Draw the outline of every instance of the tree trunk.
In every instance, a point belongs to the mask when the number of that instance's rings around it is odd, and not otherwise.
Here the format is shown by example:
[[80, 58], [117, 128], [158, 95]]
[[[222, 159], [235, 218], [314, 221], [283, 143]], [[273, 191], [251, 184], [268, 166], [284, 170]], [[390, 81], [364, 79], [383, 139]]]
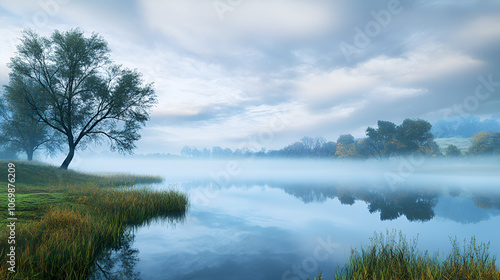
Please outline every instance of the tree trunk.
[[67, 156], [60, 167], [62, 169], [68, 169], [68, 167], [74, 156], [75, 148], [73, 145], [70, 145], [69, 148], [69, 152]]
[[33, 150], [26, 150], [27, 157], [28, 161], [32, 161], [33, 160], [33, 156], [34, 152]]

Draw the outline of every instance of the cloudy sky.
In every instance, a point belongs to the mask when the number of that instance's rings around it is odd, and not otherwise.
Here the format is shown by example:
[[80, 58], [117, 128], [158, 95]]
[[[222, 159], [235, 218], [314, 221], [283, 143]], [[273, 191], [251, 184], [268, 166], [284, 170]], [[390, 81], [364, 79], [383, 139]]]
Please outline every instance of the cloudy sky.
[[322, 136], [329, 140], [336, 140], [341, 133], [363, 138], [366, 127], [376, 125], [377, 120], [389, 120], [399, 124], [404, 118], [422, 118], [432, 121], [456, 115], [470, 114], [485, 117], [500, 113], [500, 1], [450, 0], [437, 1], [383, 0], [368, 1], [286, 0], [112, 0], [101, 1], [57, 0], [21, 1], [0, 0], [0, 84], [7, 84], [9, 70], [6, 65], [15, 52], [15, 47], [24, 28], [34, 28], [42, 35], [78, 27], [88, 35], [96, 31], [109, 42], [113, 61], [142, 72], [146, 81], [155, 83], [159, 103], [151, 113], [151, 120], [143, 130], [136, 153], [179, 153], [182, 146], [188, 145], [200, 148], [218, 145], [225, 147], [255, 147], [280, 148], [305, 136]]

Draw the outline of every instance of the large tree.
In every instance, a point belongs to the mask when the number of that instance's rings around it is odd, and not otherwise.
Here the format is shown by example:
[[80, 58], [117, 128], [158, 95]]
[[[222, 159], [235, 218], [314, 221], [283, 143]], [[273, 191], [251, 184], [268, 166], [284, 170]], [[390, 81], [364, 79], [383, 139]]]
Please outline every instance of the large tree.
[[397, 126], [393, 123], [389, 121], [384, 121], [380, 120], [377, 122], [378, 128], [375, 129], [370, 127], [366, 128], [366, 135], [368, 136], [367, 145], [371, 146], [373, 153], [377, 156], [373, 156], [378, 158], [385, 157], [389, 157], [395, 153], [397, 148], [397, 133]]
[[368, 136], [368, 144], [379, 157], [387, 157], [405, 155], [415, 152], [419, 152], [432, 155], [439, 154], [439, 146], [435, 143], [433, 134], [430, 131], [432, 127], [430, 123], [424, 120], [417, 120], [405, 119], [401, 125], [397, 126], [394, 123], [386, 121], [378, 121], [378, 128], [376, 129], [368, 127], [365, 134]]
[[434, 137], [431, 132], [432, 125], [427, 121], [419, 119], [417, 120], [405, 119], [402, 124], [397, 127], [397, 138], [399, 142], [398, 151], [401, 154], [407, 154], [418, 151], [428, 154], [433, 154], [440, 151], [436, 150], [438, 148], [434, 141]]
[[[28, 91], [21, 93], [24, 101], [43, 123], [63, 135], [68, 148], [68, 153], [60, 168], [67, 169], [74, 156], [77, 147], [84, 147], [91, 141], [99, 143], [101, 139], [108, 139], [112, 150], [131, 153], [135, 147], [135, 143], [141, 136], [137, 133], [149, 118], [149, 110], [156, 102], [156, 96], [152, 84], [144, 84], [140, 73], [135, 70], [125, 69], [110, 60], [110, 50], [107, 43], [102, 37], [95, 33], [86, 38], [80, 29], [73, 29], [66, 32], [54, 31], [50, 37], [42, 37], [32, 30], [25, 30], [21, 39], [21, 44], [17, 46], [17, 52], [8, 65], [11, 70], [10, 80], [30, 80], [40, 87], [40, 91], [32, 92]], [[41, 107], [39, 100], [43, 100]]]

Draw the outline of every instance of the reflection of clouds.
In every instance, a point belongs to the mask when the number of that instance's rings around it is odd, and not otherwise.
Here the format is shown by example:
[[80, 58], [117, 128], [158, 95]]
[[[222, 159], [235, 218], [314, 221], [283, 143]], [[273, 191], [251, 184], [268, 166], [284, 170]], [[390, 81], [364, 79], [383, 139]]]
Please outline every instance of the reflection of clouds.
[[148, 252], [141, 260], [138, 268], [145, 279], [163, 279], [167, 276], [172, 279], [220, 279], [221, 275], [228, 275], [232, 272], [239, 275], [246, 275], [242, 279], [265, 279], [274, 275], [277, 280], [292, 262], [298, 250], [307, 250], [307, 248], [297, 248], [301, 241], [288, 234], [287, 230], [276, 227], [262, 227], [246, 221], [245, 217], [238, 217], [233, 215], [201, 211], [192, 211], [187, 219], [186, 224], [172, 232], [167, 232], [163, 235], [157, 235], [162, 231], [162, 227], [154, 225], [147, 229], [140, 229], [136, 234], [141, 237], [136, 241], [135, 246], [141, 251]]
[[[476, 196], [472, 198], [466, 197], [441, 197], [435, 208], [436, 215], [457, 222], [464, 224], [474, 223], [474, 224], [491, 219], [494, 216], [500, 216], [500, 208], [493, 208], [487, 203], [490, 201], [500, 201], [500, 196], [494, 197]], [[480, 202], [486, 202], [483, 204]]]
[[[314, 221], [324, 221], [339, 227], [352, 227], [354, 222], [345, 217], [332, 215], [329, 213], [338, 213], [342, 210], [342, 206], [335, 201], [331, 200], [323, 204], [313, 204], [297, 203], [297, 198], [289, 195], [284, 196], [284, 190], [272, 185], [246, 184], [244, 187], [236, 183], [230, 187], [225, 188], [220, 191], [217, 197], [212, 200], [206, 205], [193, 205], [193, 210], [205, 211], [214, 213], [229, 213], [244, 220], [245, 222], [262, 227], [272, 227], [276, 226], [292, 230], [307, 228], [309, 224]], [[350, 213], [358, 213], [356, 211]], [[293, 217], [292, 221], [289, 217]]]

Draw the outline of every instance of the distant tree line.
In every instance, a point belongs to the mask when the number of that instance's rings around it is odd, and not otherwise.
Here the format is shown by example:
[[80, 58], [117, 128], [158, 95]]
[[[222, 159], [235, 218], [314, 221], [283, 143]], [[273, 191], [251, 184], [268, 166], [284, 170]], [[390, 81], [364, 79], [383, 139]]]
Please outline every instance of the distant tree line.
[[311, 138], [306, 136], [294, 143], [290, 144], [279, 150], [270, 150], [266, 152], [264, 149], [256, 151], [237, 149], [234, 151], [228, 148], [223, 148], [216, 146], [211, 149], [205, 148], [200, 150], [195, 147], [184, 146], [181, 151], [182, 156], [194, 158], [216, 158], [239, 157], [286, 157], [290, 158], [297, 157], [330, 158], [380, 158], [404, 155], [414, 152], [419, 152], [430, 155], [436, 155], [440, 154], [438, 145], [434, 141], [434, 137], [430, 131], [432, 127], [430, 123], [424, 120], [417, 120], [405, 119], [402, 124], [398, 126], [391, 122], [387, 121], [379, 121], [377, 128], [367, 127], [366, 132], [367, 138], [356, 139], [350, 134], [340, 135], [336, 142], [332, 141], [328, 141], [322, 137]]
[[490, 154], [500, 154], [500, 133], [495, 133], [491, 132], [489, 133], [485, 132], [481, 132], [471, 137], [471, 145], [468, 152], [470, 154], [477, 154], [481, 155]]
[[500, 131], [500, 124], [497, 120], [500, 116], [496, 115], [491, 118], [482, 120], [478, 117], [474, 116], [458, 116], [440, 120], [434, 123], [432, 127], [431, 133], [433, 133], [436, 138], [448, 138], [453, 137], [470, 138], [477, 134], [481, 132], [489, 132]]
[[471, 144], [467, 151], [464, 153], [456, 146], [452, 144], [448, 145], [445, 151], [446, 156], [454, 157], [467, 156], [473, 156], [496, 155], [500, 155], [500, 133], [490, 132], [480, 132], [471, 137], [470, 140]]
[[[239, 149], [233, 150], [216, 146], [211, 149], [207, 148], [199, 149], [195, 147], [184, 146], [181, 151], [181, 156], [191, 158], [230, 158], [263, 157], [271, 158], [275, 157], [294, 158], [304, 157], [313, 158], [374, 158], [378, 159], [403, 156], [415, 153], [419, 153], [429, 156], [446, 156], [455, 157], [464, 155], [456, 145], [450, 145], [442, 152], [435, 140], [432, 132], [432, 125], [427, 121], [419, 119], [415, 120], [405, 119], [399, 126], [389, 121], [378, 121], [376, 128], [368, 127], [365, 138], [356, 139], [350, 134], [340, 135], [336, 141], [329, 141], [322, 137], [305, 137], [279, 150], [271, 150], [267, 151], [263, 148], [259, 151], [254, 151], [247, 149]], [[471, 146], [465, 154], [470, 156], [477, 155], [500, 154], [500, 133], [493, 133], [479, 132], [471, 138]]]

